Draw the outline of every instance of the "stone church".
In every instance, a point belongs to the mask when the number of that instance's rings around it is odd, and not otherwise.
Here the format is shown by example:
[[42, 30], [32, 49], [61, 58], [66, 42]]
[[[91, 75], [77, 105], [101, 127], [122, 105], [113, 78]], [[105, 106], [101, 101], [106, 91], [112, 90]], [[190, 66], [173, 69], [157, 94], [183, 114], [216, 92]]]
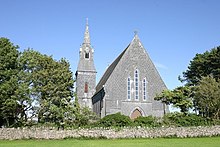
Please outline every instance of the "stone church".
[[107, 69], [100, 80], [96, 86], [96, 70], [94, 64], [94, 51], [91, 46], [88, 22], [87, 22], [84, 36], [84, 40], [81, 46], [79, 53], [80, 57], [76, 74], [76, 90], [78, 99], [80, 106], [84, 107], [88, 107], [99, 116], [102, 118], [107, 115], [119, 112], [122, 114], [126, 115], [133, 119], [139, 116], [147, 116], [151, 115], [156, 116], [162, 116], [169, 111], [167, 106], [160, 102], [154, 100], [155, 94], [162, 92], [166, 87], [158, 72], [148, 54], [142, 44], [137, 34], [136, 33], [134, 37], [131, 42], [122, 52], [112, 63]]

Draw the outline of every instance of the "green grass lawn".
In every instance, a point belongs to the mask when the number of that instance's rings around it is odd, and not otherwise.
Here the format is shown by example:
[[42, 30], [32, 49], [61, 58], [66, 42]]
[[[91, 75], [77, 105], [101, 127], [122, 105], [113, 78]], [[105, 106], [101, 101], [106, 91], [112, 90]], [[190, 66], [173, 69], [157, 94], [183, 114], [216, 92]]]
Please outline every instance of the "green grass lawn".
[[204, 138], [186, 138], [182, 139], [178, 138], [168, 138], [148, 139], [126, 139], [106, 140], [80, 140], [76, 139], [58, 140], [16, 140], [12, 141], [4, 140], [0, 140], [0, 147], [113, 147], [117, 146], [122, 147], [147, 147], [145, 146], [154, 147], [220, 147], [220, 137], [208, 137]]

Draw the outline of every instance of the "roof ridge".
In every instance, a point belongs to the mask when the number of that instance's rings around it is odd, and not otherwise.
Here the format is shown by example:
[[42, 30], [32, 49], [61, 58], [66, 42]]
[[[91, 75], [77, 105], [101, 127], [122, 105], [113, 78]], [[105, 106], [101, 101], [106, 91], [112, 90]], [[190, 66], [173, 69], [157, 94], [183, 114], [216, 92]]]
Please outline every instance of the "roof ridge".
[[96, 87], [96, 93], [100, 91], [101, 90], [103, 86], [106, 82], [114, 70], [115, 68], [118, 64], [124, 54], [130, 45], [130, 43], [123, 52], [118, 56], [106, 70], [100, 80]]

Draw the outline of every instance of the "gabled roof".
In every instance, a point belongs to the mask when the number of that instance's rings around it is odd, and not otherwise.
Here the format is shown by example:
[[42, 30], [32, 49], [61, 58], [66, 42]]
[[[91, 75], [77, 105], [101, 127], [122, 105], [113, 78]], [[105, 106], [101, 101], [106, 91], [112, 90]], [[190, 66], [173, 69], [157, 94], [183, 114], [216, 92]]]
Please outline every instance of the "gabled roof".
[[119, 62], [124, 54], [129, 47], [131, 45], [129, 44], [125, 50], [117, 57], [114, 61], [107, 69], [99, 82], [96, 87], [96, 93], [100, 91], [103, 87], [103, 84], [104, 86], [106, 82], [112, 73]]
[[125, 49], [114, 61], [107, 69], [99, 82], [96, 87], [96, 93], [98, 93], [103, 87], [111, 75], [115, 68], [116, 67], [123, 56], [128, 49], [129, 48], [134, 44], [140, 45], [138, 44], [140, 44], [140, 40], [136, 32], [135, 35], [132, 41], [131, 42]]

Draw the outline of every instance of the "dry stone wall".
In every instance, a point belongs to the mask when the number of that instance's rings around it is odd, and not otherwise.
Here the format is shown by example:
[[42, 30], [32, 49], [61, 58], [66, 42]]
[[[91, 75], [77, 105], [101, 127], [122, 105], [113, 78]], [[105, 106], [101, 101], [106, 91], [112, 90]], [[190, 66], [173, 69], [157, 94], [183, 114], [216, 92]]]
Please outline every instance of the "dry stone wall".
[[59, 130], [44, 128], [22, 128], [18, 129], [14, 128], [0, 128], [0, 138], [1, 140], [6, 139], [4, 140], [26, 139], [54, 139], [75, 138], [85, 137], [98, 138], [106, 138], [110, 139], [123, 138], [148, 138], [169, 137], [173, 137], [173, 136], [182, 138], [189, 137], [213, 136], [219, 136], [220, 134], [220, 126], [211, 126], [209, 127], [172, 127], [166, 128], [168, 127], [156, 128], [124, 128], [119, 130], [115, 129], [105, 128], [80, 129], [64, 130]]

